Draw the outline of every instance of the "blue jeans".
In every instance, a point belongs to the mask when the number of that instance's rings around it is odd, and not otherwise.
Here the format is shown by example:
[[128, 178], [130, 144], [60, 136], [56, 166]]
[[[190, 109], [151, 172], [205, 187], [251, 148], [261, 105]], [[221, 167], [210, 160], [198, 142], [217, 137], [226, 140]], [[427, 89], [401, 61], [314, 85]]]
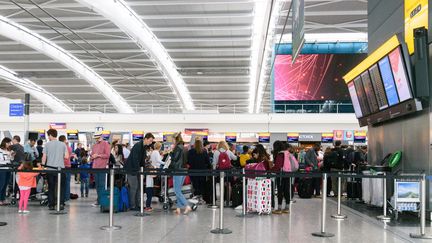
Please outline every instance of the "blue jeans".
[[99, 200], [99, 199], [104, 191], [105, 191], [106, 175], [106, 173], [95, 173], [95, 179], [97, 195], [97, 202], [100, 203]]
[[177, 208], [183, 208], [187, 206], [188, 206], [188, 202], [184, 196], [182, 192], [182, 187], [184, 183], [185, 177], [186, 176], [173, 176], [173, 184], [176, 197], [177, 200], [176, 205], [177, 203]]
[[64, 196], [65, 202], [70, 200], [70, 186], [71, 174], [69, 173], [65, 173], [66, 180], [65, 183], [65, 189], [64, 194], [65, 192]]
[[87, 195], [89, 194], [89, 178], [81, 178], [80, 191], [82, 196], [83, 194], [84, 196], [84, 191], [86, 196]]
[[0, 201], [4, 201], [6, 198], [6, 192], [10, 176], [10, 172], [6, 171], [4, 171], [4, 172], [0, 170]]

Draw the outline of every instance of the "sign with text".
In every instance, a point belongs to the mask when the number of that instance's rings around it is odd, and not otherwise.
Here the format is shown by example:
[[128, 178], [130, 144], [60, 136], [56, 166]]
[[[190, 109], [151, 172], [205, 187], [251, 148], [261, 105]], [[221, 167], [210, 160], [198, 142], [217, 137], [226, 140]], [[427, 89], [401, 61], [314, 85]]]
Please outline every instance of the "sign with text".
[[261, 143], [270, 143], [270, 133], [258, 133], [258, 142]]
[[228, 142], [235, 143], [237, 140], [237, 133], [226, 133], [225, 136], [225, 141]]
[[132, 131], [132, 140], [134, 141], [138, 141], [143, 140], [144, 136], [144, 132], [142, 131]]
[[49, 126], [50, 129], [63, 130], [67, 128], [66, 123], [50, 123]]
[[323, 134], [319, 133], [301, 133], [300, 132], [298, 141], [301, 142], [321, 142], [322, 137], [321, 135]]
[[9, 104], [9, 116], [12, 117], [20, 117], [24, 116], [24, 104], [20, 103], [13, 103]]
[[78, 135], [78, 130], [68, 130], [66, 131], [67, 135], [67, 139], [73, 141], [77, 141], [79, 140]]

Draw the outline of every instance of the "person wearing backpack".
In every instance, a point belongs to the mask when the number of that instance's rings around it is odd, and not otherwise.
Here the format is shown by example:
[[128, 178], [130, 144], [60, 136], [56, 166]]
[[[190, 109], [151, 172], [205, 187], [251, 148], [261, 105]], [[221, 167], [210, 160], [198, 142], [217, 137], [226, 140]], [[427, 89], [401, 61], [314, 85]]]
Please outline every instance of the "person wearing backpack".
[[[231, 161], [236, 160], [237, 158], [229, 148], [227, 143], [224, 141], [220, 141], [218, 144], [217, 149], [214, 153], [213, 158], [213, 168], [220, 170], [228, 170], [232, 168], [233, 167]], [[227, 189], [226, 191], [227, 195], [231, 195], [231, 179], [233, 178], [224, 177], [226, 178], [225, 185]], [[227, 203], [230, 201], [228, 197], [226, 197]]]
[[[294, 156], [287, 150], [291, 147], [288, 143], [284, 144], [284, 143], [280, 141], [276, 141], [273, 145], [273, 149], [274, 165], [270, 170], [277, 173], [280, 172], [293, 172], [298, 170], [298, 162]], [[286, 177], [280, 178], [282, 177], [276, 177], [276, 184], [278, 193], [277, 198], [278, 196], [278, 207], [272, 212], [275, 214], [289, 213], [290, 195], [290, 191], [289, 184], [290, 178]], [[282, 202], [285, 197], [285, 209], [282, 209]]]

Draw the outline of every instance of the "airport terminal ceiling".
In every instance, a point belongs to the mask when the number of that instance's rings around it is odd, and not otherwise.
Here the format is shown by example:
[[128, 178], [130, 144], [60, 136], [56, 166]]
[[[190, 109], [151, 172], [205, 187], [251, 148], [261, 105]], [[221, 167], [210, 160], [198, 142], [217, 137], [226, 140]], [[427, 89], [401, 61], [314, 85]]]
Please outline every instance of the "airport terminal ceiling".
[[[247, 112], [250, 98], [251, 68], [254, 48], [264, 49], [265, 43], [253, 44], [258, 26], [254, 26], [256, 6], [269, 2], [250, 0], [191, 0], [187, 1], [173, 0], [145, 1], [129, 0], [125, 3], [133, 10], [150, 29], [167, 52], [184, 82], [196, 109], [218, 110], [222, 113], [227, 112]], [[6, 0], [0, 2], [0, 15], [22, 26], [56, 44], [77, 58], [110, 84], [135, 112], [146, 112], [150, 106], [171, 106], [171, 112], [181, 112], [181, 101], [167, 79], [164, 71], [153, 59], [149, 58], [149, 52], [142, 49], [118, 26], [104, 16], [83, 5], [85, 1], [61, 0]], [[96, 86], [88, 82], [82, 73], [76, 72], [55, 59], [16, 40], [0, 35], [0, 65], [16, 72], [18, 77], [28, 79], [40, 86], [76, 111], [93, 111], [118, 112]], [[305, 15], [306, 35], [336, 33], [350, 35], [367, 34], [367, 0], [342, 1], [306, 0]], [[291, 19], [283, 29], [291, 1], [281, 1], [281, 9], [277, 17], [275, 30], [269, 32], [276, 44], [283, 33], [282, 42], [290, 42], [291, 26]], [[23, 99], [25, 93], [5, 80], [0, 80], [0, 96], [15, 99]], [[263, 112], [269, 111], [271, 85], [268, 77], [264, 79]], [[41, 102], [32, 96], [33, 112], [39, 112]], [[256, 60], [268, 69], [271, 65], [270, 60], [264, 59]], [[264, 28], [261, 34], [266, 34], [269, 28]], [[260, 20], [265, 24], [267, 19], [265, 17]]]

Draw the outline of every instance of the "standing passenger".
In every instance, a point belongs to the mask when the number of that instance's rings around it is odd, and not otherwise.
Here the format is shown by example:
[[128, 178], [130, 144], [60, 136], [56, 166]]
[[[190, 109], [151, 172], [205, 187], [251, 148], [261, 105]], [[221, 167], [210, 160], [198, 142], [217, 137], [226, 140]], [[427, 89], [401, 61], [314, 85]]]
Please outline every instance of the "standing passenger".
[[[93, 169], [107, 169], [108, 162], [110, 155], [110, 146], [108, 142], [103, 140], [102, 134], [98, 132], [94, 134], [94, 139], [96, 140], [96, 144], [93, 145], [91, 153], [91, 158], [93, 161]], [[95, 173], [95, 179], [97, 194], [97, 201], [92, 206], [100, 206], [100, 199], [102, 194], [105, 189], [106, 177], [106, 173], [102, 172], [97, 172], [99, 173]]]

